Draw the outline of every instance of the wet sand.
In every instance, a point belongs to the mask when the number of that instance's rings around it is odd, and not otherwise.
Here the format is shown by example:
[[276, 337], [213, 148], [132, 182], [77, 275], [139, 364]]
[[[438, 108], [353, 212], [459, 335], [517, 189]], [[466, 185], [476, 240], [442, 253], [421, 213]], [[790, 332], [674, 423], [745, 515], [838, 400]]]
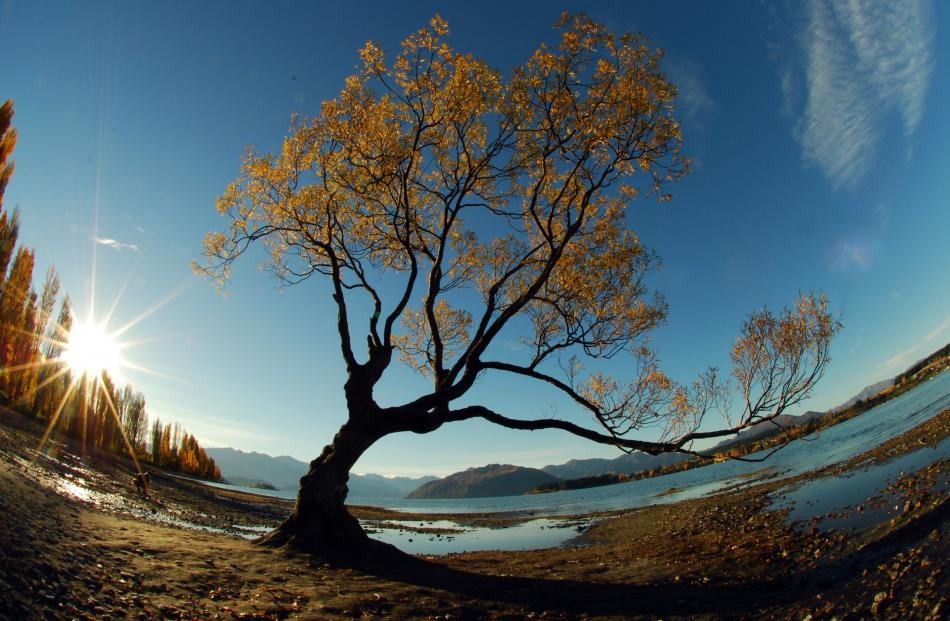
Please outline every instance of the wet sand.
[[[96, 453], [81, 461], [77, 447], [59, 446], [47, 456], [35, 456], [40, 429], [31, 421], [2, 411], [0, 427], [0, 619], [232, 619], [436, 618], [773, 619], [941, 619], [947, 615], [950, 527], [947, 483], [950, 464], [945, 458], [896, 481], [857, 508], [832, 515], [842, 527], [829, 530], [825, 519], [788, 523], [789, 509], [777, 509], [776, 497], [792, 483], [806, 483], [827, 475], [840, 476], [897, 458], [923, 446], [934, 446], [950, 434], [950, 411], [848, 462], [790, 480], [774, 481], [700, 499], [607, 514], [567, 546], [538, 551], [469, 553], [412, 557], [396, 562], [349, 568], [331, 567], [309, 556], [259, 547], [245, 539], [275, 524], [291, 509], [288, 501], [216, 489], [152, 471], [153, 500], [138, 498], [131, 484], [132, 463], [120, 457]], [[880, 519], [851, 531], [847, 516], [871, 511], [883, 502], [891, 509]], [[361, 519], [382, 523], [410, 517], [378, 509], [353, 508]], [[467, 516], [469, 523], [516, 523], [530, 516]], [[411, 516], [412, 521], [426, 523], [428, 516]]]

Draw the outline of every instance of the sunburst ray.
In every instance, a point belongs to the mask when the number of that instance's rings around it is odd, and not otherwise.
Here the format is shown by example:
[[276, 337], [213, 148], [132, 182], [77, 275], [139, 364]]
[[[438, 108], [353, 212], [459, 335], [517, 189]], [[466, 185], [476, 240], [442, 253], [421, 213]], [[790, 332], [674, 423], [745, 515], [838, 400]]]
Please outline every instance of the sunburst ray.
[[[64, 365], [58, 371], [24, 394], [22, 398], [26, 399], [32, 396], [48, 385], [50, 384], [69, 372], [69, 368]], [[54, 364], [60, 361], [53, 359], [55, 360], [49, 361]]]
[[[64, 394], [52, 416], [40, 441], [37, 448], [37, 455], [41, 454], [44, 447], [61, 414], [63, 409], [71, 396], [75, 388], [79, 381], [79, 377], [72, 377], [72, 381]], [[33, 458], [35, 462], [36, 457]]]
[[195, 285], [195, 281], [183, 285], [147, 309], [115, 331], [110, 335], [114, 340], [123, 334], [140, 322], [176, 298]]
[[109, 391], [105, 389], [103, 382], [98, 382], [100, 391], [105, 399], [109, 409], [112, 414], [118, 429], [122, 437], [130, 456], [134, 463], [137, 473], [142, 471], [134, 449], [127, 435]]

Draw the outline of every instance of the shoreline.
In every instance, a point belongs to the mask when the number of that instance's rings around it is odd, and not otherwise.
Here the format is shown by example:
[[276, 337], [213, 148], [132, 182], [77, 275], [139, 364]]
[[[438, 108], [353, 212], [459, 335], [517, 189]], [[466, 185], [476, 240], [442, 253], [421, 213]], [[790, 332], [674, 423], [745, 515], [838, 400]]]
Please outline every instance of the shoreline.
[[[950, 460], [941, 459], [913, 473], [900, 476], [868, 502], [868, 513], [884, 501], [898, 509], [865, 529], [825, 528], [821, 519], [790, 523], [790, 509], [777, 507], [773, 494], [826, 477], [840, 476], [890, 462], [925, 446], [935, 446], [950, 435], [950, 410], [846, 462], [781, 481], [771, 481], [692, 500], [577, 517], [598, 518], [566, 546], [529, 551], [452, 553], [440, 556], [421, 554], [401, 565], [333, 568], [310, 556], [258, 547], [243, 538], [254, 528], [273, 526], [290, 509], [291, 501], [215, 488], [153, 473], [154, 507], [136, 497], [129, 483], [132, 468], [121, 459], [94, 463], [93, 469], [72, 462], [62, 446], [58, 457], [29, 462], [36, 439], [27, 424], [0, 423], [0, 508], [9, 526], [0, 536], [0, 609], [18, 618], [265, 618], [349, 618], [361, 616], [474, 619], [491, 618], [701, 618], [778, 619], [876, 617], [899, 619], [941, 619], [946, 610], [950, 564], [950, 497], [947, 484]], [[424, 516], [353, 506], [361, 520], [426, 520]], [[205, 532], [153, 521], [153, 508], [190, 524], [223, 532]], [[87, 479], [90, 496], [83, 501], [55, 486]], [[502, 523], [533, 516], [488, 515], [475, 518]], [[428, 516], [445, 521], [445, 513]]]

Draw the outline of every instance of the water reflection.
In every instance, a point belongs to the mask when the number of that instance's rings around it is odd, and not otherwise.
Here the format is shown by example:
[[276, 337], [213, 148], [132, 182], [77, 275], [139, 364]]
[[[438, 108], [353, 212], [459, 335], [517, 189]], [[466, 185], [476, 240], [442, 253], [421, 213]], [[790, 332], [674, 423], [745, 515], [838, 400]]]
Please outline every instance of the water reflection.
[[[511, 527], [499, 529], [461, 527], [445, 519], [427, 523], [430, 528], [461, 528], [461, 532], [421, 532], [391, 524], [382, 527], [370, 520], [364, 523], [374, 537], [412, 553], [432, 554], [493, 549], [519, 550], [562, 545], [578, 533], [570, 527], [552, 527], [552, 516], [569, 516], [675, 502], [747, 487], [768, 480], [781, 480], [848, 460], [928, 420], [950, 406], [950, 371], [946, 371], [926, 383], [863, 414], [812, 436], [796, 439], [764, 463], [725, 461], [678, 473], [610, 486], [537, 495], [494, 498], [431, 500], [349, 498], [351, 505], [379, 506], [401, 512], [458, 514], [471, 513], [525, 513], [536, 519]], [[776, 508], [792, 507], [790, 519], [802, 520], [855, 505], [879, 492], [897, 473], [916, 470], [947, 456], [948, 445], [946, 440], [936, 449], [921, 449], [886, 464], [851, 473], [846, 477], [827, 477], [777, 493]], [[889, 517], [889, 510], [882, 506], [868, 507], [852, 524], [871, 524]], [[213, 486], [287, 498], [295, 498], [295, 491], [285, 490], [275, 492], [217, 484]], [[831, 520], [826, 527], [842, 527]]]
[[[550, 519], [536, 519], [527, 522], [501, 528], [471, 527], [461, 526], [453, 521], [441, 520], [426, 522], [413, 521], [387, 522], [387, 528], [374, 528], [372, 521], [363, 523], [372, 538], [391, 544], [408, 553], [417, 554], [438, 555], [464, 551], [485, 551], [490, 550], [513, 551], [540, 549], [561, 546], [590, 526], [590, 520], [569, 521]], [[416, 529], [421, 524], [422, 532]]]
[[[566, 522], [553, 516], [578, 516], [596, 512], [670, 503], [747, 487], [764, 481], [779, 480], [839, 463], [875, 447], [925, 421], [950, 406], [950, 370], [915, 389], [861, 415], [815, 435], [793, 441], [764, 464], [729, 461], [659, 477], [602, 487], [529, 496], [439, 500], [387, 500], [352, 498], [350, 504], [383, 506], [398, 511], [424, 513], [505, 513], [526, 516], [530, 520], [504, 528], [470, 527], [446, 519], [423, 523], [420, 529], [418, 520], [364, 521], [372, 536], [411, 553], [432, 554], [484, 550], [523, 550], [563, 545], [589, 524], [589, 520]], [[933, 462], [950, 457], [950, 440], [944, 440], [935, 448], [923, 448], [886, 463], [836, 477], [825, 477], [781, 489], [773, 495], [774, 509], [790, 508], [789, 520], [806, 520], [830, 514], [819, 526], [823, 528], [865, 528], [895, 515], [892, 499], [884, 498], [844, 522], [839, 514], [844, 509], [857, 507], [886, 488], [901, 473], [915, 472]], [[173, 506], [145, 507], [118, 494], [95, 490], [110, 489], [99, 473], [86, 467], [79, 459], [64, 451], [37, 456], [52, 468], [42, 468], [14, 457], [28, 473], [59, 493], [101, 509], [120, 512], [175, 526], [256, 538], [271, 527], [234, 525], [223, 528], [195, 523], [211, 516], [193, 515]], [[280, 497], [295, 497], [295, 491], [270, 491], [211, 483], [214, 487]]]
[[694, 469], [653, 478], [601, 487], [536, 495], [494, 498], [434, 500], [386, 500], [353, 498], [351, 504], [375, 505], [398, 511], [425, 513], [452, 513], [528, 511], [540, 516], [580, 514], [670, 503], [706, 495], [767, 480], [779, 480], [842, 462], [871, 449], [926, 421], [950, 406], [950, 371], [946, 371], [928, 382], [856, 417], [816, 434], [795, 440], [763, 463], [725, 461]]
[[[788, 521], [807, 521], [824, 516], [817, 525], [821, 530], [844, 529], [864, 530], [895, 516], [900, 512], [900, 507], [894, 504], [899, 501], [896, 494], [881, 494], [885, 489], [905, 474], [912, 474], [941, 459], [950, 458], [950, 438], [946, 438], [936, 447], [925, 447], [878, 465], [849, 471], [837, 476], [822, 477], [780, 488], [770, 495], [772, 501], [771, 510], [789, 509]], [[869, 503], [868, 499], [877, 499]]]

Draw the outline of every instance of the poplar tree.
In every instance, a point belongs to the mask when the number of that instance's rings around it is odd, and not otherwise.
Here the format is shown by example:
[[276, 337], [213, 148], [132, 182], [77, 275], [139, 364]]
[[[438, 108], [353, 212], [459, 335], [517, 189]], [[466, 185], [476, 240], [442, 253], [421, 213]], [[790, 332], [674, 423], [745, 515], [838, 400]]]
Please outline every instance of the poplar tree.
[[3, 198], [5, 190], [14, 170], [15, 162], [10, 158], [17, 141], [17, 132], [11, 125], [14, 112], [13, 100], [7, 100], [0, 108], [0, 284], [4, 281], [6, 274], [16, 243], [18, 232], [19, 218], [15, 210], [11, 215], [3, 209]]
[[[14, 359], [16, 339], [23, 329], [32, 281], [32, 275], [34, 264], [34, 252], [28, 248], [20, 247], [17, 251], [8, 275], [0, 291], [0, 368], [8, 369], [16, 364]], [[8, 383], [11, 373], [7, 373], [3, 376]]]
[[14, 104], [12, 100], [8, 100], [0, 106], [0, 210], [2, 210], [3, 204], [3, 195], [7, 185], [12, 175], [16, 163], [10, 158], [17, 141], [17, 133], [15, 128], [11, 125], [14, 114]]
[[5, 377], [7, 390], [12, 401], [16, 402], [23, 396], [31, 391], [38, 366], [40, 366], [36, 334], [37, 305], [38, 297], [34, 291], [30, 291], [18, 325], [16, 329], [11, 336], [11, 346], [12, 354], [8, 361], [9, 367], [15, 370]]
[[[69, 374], [61, 371], [65, 371], [61, 362], [44, 366], [41, 371], [42, 378], [35, 393], [32, 409], [34, 416], [43, 417], [49, 416], [65, 394], [70, 382]], [[58, 360], [62, 352], [62, 345], [71, 327], [72, 318], [70, 297], [66, 294], [61, 304], [57, 319], [48, 326], [45, 333], [44, 343], [41, 348], [44, 359], [50, 361]]]

